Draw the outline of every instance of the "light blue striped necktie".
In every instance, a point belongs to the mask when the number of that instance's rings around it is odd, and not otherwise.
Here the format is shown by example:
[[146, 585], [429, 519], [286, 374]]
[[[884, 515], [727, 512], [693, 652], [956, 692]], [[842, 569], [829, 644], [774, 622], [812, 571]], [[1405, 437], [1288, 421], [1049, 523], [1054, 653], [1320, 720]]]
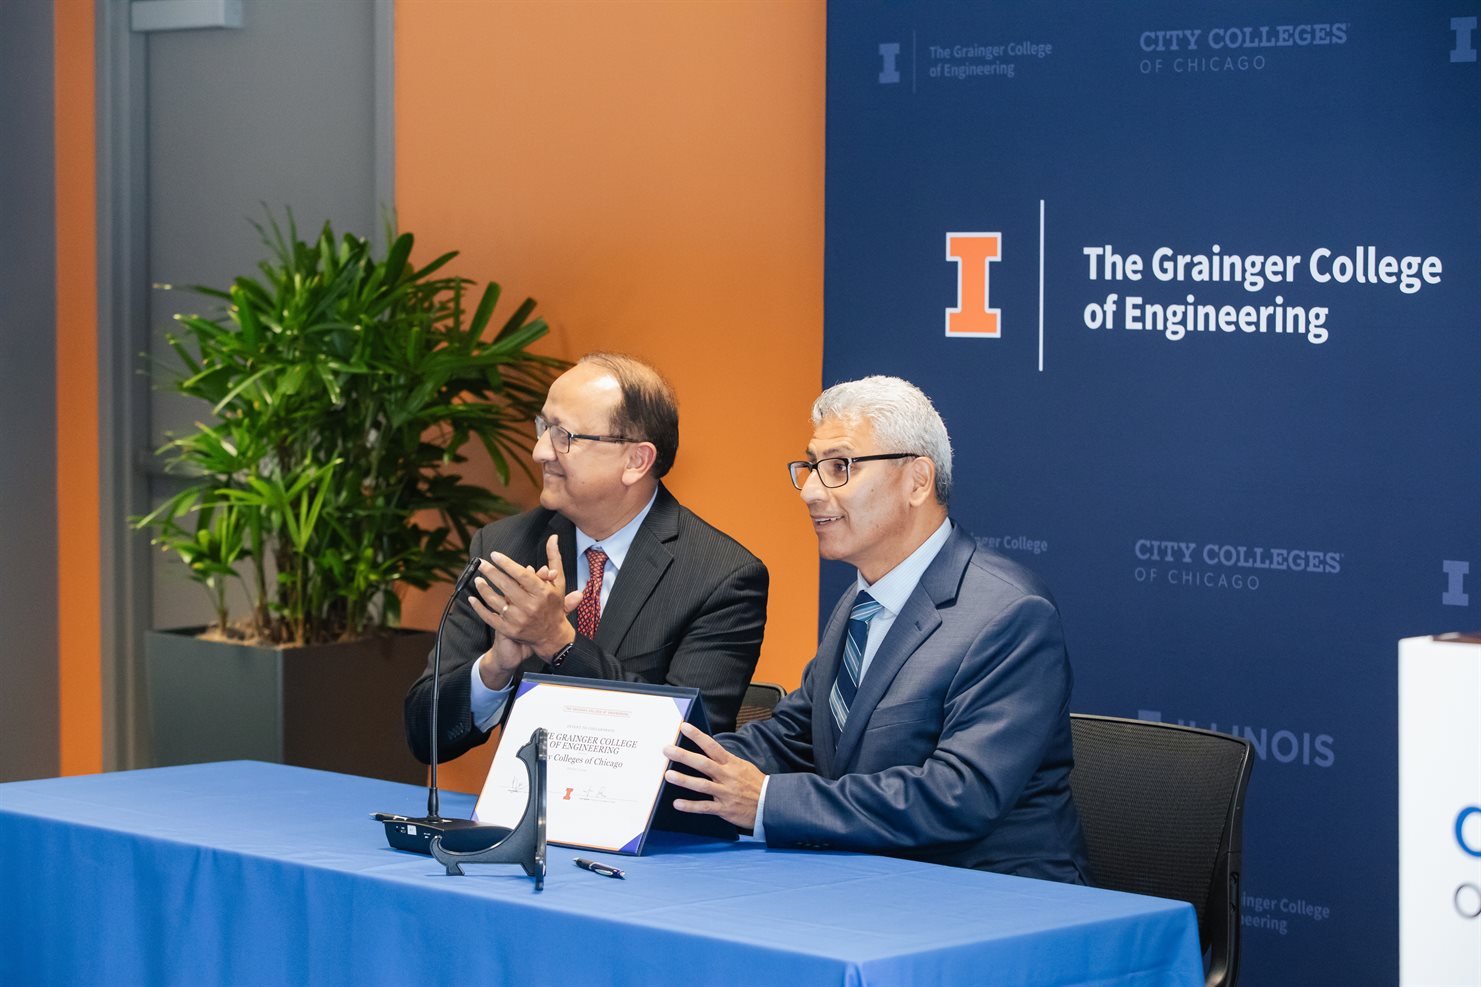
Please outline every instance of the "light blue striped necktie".
[[835, 725], [840, 735], [847, 720], [850, 707], [854, 700], [862, 674], [862, 665], [867, 639], [869, 622], [882, 610], [882, 605], [876, 601], [866, 592], [860, 591], [856, 597], [850, 612], [840, 669], [829, 696], [830, 708]]

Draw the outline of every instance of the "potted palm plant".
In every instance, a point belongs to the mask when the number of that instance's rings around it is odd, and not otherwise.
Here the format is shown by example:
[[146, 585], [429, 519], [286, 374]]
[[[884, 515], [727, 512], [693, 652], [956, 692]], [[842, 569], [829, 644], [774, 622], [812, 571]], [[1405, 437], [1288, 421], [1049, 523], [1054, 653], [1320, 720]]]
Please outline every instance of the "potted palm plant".
[[[168, 341], [179, 361], [163, 386], [204, 402], [211, 414], [159, 450], [184, 485], [153, 512], [134, 520], [207, 591], [215, 617], [209, 627], [147, 634], [146, 659], [155, 760], [162, 764], [249, 757], [407, 780], [422, 777], [401, 738], [399, 701], [426, 656], [431, 635], [400, 629], [400, 592], [450, 579], [463, 567], [469, 535], [488, 520], [517, 510], [506, 498], [457, 474], [469, 442], [481, 443], [501, 481], [508, 484], [512, 464], [527, 471], [531, 421], [562, 362], [527, 349], [548, 330], [528, 298], [490, 333], [501, 289], [490, 282], [472, 302], [472, 281], [442, 272], [456, 254], [447, 252], [419, 268], [412, 262], [413, 235], [388, 233], [385, 254], [378, 256], [367, 239], [323, 229], [313, 241], [301, 239], [290, 216], [256, 225], [269, 254], [254, 275], [238, 277], [226, 288], [190, 289], [219, 303], [214, 312], [180, 314]], [[233, 614], [228, 588], [235, 581], [245, 588], [246, 611]]]

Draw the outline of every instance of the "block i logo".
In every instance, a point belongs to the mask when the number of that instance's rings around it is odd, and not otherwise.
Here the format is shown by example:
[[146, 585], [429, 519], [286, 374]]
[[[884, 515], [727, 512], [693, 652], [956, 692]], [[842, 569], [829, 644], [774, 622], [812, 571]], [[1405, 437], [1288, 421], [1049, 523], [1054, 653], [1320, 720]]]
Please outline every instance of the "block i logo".
[[1449, 54], [1449, 62], [1454, 63], [1473, 63], [1477, 61], [1477, 51], [1472, 40], [1478, 26], [1478, 16], [1454, 17], [1448, 22], [1453, 33], [1454, 45]]
[[1449, 606], [1469, 606], [1470, 598], [1466, 590], [1466, 578], [1470, 571], [1470, 563], [1463, 560], [1442, 560], [1442, 567], [1446, 583], [1441, 599], [1441, 604]]
[[945, 335], [949, 337], [1001, 338], [1000, 311], [989, 306], [990, 266], [1001, 258], [1002, 236], [1000, 232], [948, 232], [946, 236], [946, 259], [957, 263], [957, 307], [945, 309]]
[[881, 61], [881, 65], [878, 77], [879, 84], [897, 84], [902, 80], [897, 65], [897, 60], [900, 53], [901, 45], [897, 42], [878, 44], [878, 51]]

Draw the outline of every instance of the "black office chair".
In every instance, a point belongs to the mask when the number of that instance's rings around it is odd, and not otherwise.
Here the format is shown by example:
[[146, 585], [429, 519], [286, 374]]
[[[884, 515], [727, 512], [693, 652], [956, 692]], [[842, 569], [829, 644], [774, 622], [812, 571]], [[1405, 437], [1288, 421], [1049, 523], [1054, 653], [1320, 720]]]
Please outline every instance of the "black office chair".
[[748, 686], [737, 716], [736, 729], [749, 722], [770, 719], [774, 706], [787, 694], [780, 685], [763, 682], [752, 682]]
[[1211, 731], [1157, 722], [1081, 714], [1071, 714], [1075, 765], [1069, 781], [1085, 834], [1092, 878], [1098, 887], [1187, 901], [1195, 906], [1208, 987], [1234, 987], [1237, 981], [1240, 934], [1240, 884], [1244, 799], [1253, 763], [1252, 746], [1247, 740]]

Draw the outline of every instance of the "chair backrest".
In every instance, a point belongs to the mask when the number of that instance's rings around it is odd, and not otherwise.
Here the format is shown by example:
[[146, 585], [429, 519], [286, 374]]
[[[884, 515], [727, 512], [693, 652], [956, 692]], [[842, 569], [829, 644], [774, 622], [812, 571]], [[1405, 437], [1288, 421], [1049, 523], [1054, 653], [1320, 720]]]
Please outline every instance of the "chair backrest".
[[1092, 878], [1098, 887], [1188, 901], [1194, 906], [1207, 967], [1207, 987], [1233, 987], [1238, 977], [1242, 827], [1245, 794], [1253, 763], [1250, 741], [1212, 731], [1157, 722], [1080, 714], [1071, 714], [1075, 765], [1069, 781], [1085, 834]]
[[747, 689], [737, 716], [736, 728], [753, 721], [769, 719], [776, 704], [785, 696], [786, 692], [780, 685], [764, 682], [751, 682]]

